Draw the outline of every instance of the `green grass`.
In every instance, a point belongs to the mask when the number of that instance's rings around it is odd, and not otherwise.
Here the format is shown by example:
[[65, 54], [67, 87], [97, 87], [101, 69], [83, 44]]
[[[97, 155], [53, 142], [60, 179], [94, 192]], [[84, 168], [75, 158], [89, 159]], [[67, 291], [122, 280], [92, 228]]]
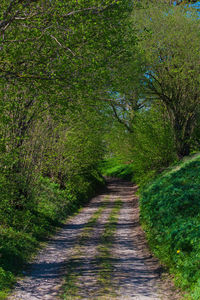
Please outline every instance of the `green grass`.
[[196, 300], [200, 298], [200, 154], [195, 156], [187, 158], [175, 166], [170, 168], [141, 190], [140, 204], [141, 216], [141, 220], [152, 250], [161, 261], [169, 268], [171, 273], [175, 275], [175, 284], [188, 292], [188, 299]]
[[120, 178], [126, 180], [132, 180], [133, 176], [133, 170], [132, 165], [127, 163], [127, 164], [121, 162], [117, 159], [115, 158], [111, 158], [101, 162], [100, 166], [99, 164], [99, 169], [101, 173], [105, 176], [109, 177], [113, 177]]
[[[115, 203], [113, 208], [110, 214], [103, 233], [100, 239], [100, 244], [98, 247], [98, 254], [96, 258], [97, 265], [99, 265], [100, 269], [98, 277], [98, 281], [101, 287], [100, 293], [104, 296], [107, 292], [108, 293], [113, 296], [114, 294], [111, 288], [111, 276], [113, 268], [111, 260], [111, 249], [116, 228], [118, 216], [122, 203], [119, 198]], [[77, 284], [80, 276], [82, 275], [81, 266], [81, 260], [80, 258], [84, 256], [83, 246], [92, 235], [94, 228], [108, 203], [108, 197], [103, 206], [99, 208], [89, 220], [85, 226], [82, 233], [79, 238], [75, 247], [74, 254], [71, 258], [67, 265], [68, 270], [67, 275], [65, 279], [64, 289], [64, 293], [61, 297], [65, 300], [79, 299], [79, 289]]]
[[114, 238], [114, 234], [116, 230], [117, 223], [119, 212], [122, 206], [122, 202], [119, 198], [115, 203], [113, 209], [112, 209], [107, 222], [105, 226], [105, 228], [100, 240], [100, 245], [98, 246], [98, 250], [97, 261], [100, 267], [99, 275], [98, 280], [101, 286], [101, 294], [106, 294], [106, 292], [113, 294], [112, 286], [111, 281], [111, 277], [113, 269], [111, 248], [113, 243]]
[[84, 255], [83, 250], [83, 248], [86, 242], [90, 239], [96, 224], [97, 224], [98, 220], [102, 214], [104, 210], [108, 204], [109, 197], [105, 197], [103, 205], [100, 207], [98, 209], [91, 217], [85, 226], [74, 248], [74, 255], [72, 256], [67, 264], [67, 274], [65, 278], [65, 282], [63, 287], [64, 291], [63, 295], [61, 297], [65, 300], [78, 299], [80, 298], [78, 294], [79, 290], [77, 286], [77, 283], [79, 278], [82, 274], [81, 267], [81, 260], [80, 258]]
[[76, 270], [80, 267], [80, 264], [79, 259], [80, 255], [79, 250], [77, 250], [77, 255], [75, 255], [72, 257], [71, 258], [67, 265], [67, 274], [65, 278], [64, 290], [64, 294], [62, 295], [61, 296], [62, 299], [67, 300], [75, 299], [79, 299], [78, 292], [78, 288], [76, 284], [79, 276], [81, 275], [81, 270], [78, 274]]
[[[35, 255], [36, 255], [43, 242], [59, 228], [67, 218], [77, 212], [82, 205], [87, 202], [90, 197], [95, 194], [95, 190], [99, 182], [103, 179], [93, 178], [82, 180], [81, 182], [72, 184], [68, 183], [65, 190], [60, 189], [59, 185], [53, 182], [48, 178], [41, 177], [39, 180], [31, 199], [29, 199], [30, 205], [21, 209], [15, 209], [9, 204], [15, 201], [11, 199], [10, 202], [4, 196], [4, 200], [0, 202], [0, 218], [1, 222], [0, 229], [0, 299], [4, 299], [16, 280], [16, 277], [23, 276], [22, 272], [26, 266], [26, 263]], [[102, 186], [103, 182], [100, 182]]]

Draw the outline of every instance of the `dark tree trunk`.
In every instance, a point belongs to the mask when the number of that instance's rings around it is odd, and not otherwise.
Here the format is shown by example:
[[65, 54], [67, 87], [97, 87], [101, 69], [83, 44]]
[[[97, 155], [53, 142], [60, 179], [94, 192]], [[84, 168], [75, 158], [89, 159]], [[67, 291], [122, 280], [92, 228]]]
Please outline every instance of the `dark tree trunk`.
[[184, 119], [185, 118], [180, 118], [180, 114], [177, 118], [177, 115], [174, 120], [174, 130], [176, 146], [177, 151], [177, 155], [179, 159], [184, 158], [182, 157], [187, 156], [190, 154], [191, 144], [191, 139], [194, 128], [194, 123], [192, 118]]
[[177, 149], [177, 154], [179, 159], [181, 159], [185, 156], [188, 156], [190, 153], [190, 144], [188, 143], [183, 143], [179, 149]]

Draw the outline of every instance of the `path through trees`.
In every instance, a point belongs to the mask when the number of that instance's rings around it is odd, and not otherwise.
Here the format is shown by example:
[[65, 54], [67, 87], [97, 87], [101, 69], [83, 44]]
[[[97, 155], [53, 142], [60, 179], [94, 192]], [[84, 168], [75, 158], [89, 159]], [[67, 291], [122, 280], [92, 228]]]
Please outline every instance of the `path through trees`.
[[32, 300], [41, 299], [41, 300], [61, 298], [66, 299], [134, 299], [147, 300], [166, 299], [176, 299], [176, 297], [170, 289], [167, 282], [167, 290], [163, 287], [164, 284], [160, 277], [161, 273], [159, 264], [151, 255], [148, 249], [143, 232], [139, 224], [138, 200], [135, 195], [136, 187], [126, 181], [110, 180], [105, 191], [100, 195], [92, 199], [89, 205], [83, 208], [80, 213], [70, 219], [41, 252], [32, 264], [24, 279], [18, 282], [14, 293], [9, 299]]

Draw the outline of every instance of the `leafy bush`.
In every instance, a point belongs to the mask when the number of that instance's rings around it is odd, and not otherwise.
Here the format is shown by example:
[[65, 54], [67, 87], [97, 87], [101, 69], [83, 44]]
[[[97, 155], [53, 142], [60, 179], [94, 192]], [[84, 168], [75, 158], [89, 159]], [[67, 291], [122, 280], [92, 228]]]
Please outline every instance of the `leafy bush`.
[[8, 271], [5, 271], [1, 266], [0, 268], [0, 290], [1, 290], [6, 287], [7, 287], [7, 282], [12, 283], [16, 282], [15, 281], [14, 277], [12, 273]]
[[7, 270], [14, 271], [17, 269], [20, 264], [23, 264], [33, 251], [33, 249], [37, 246], [37, 242], [33, 236], [27, 233], [21, 231], [17, 231], [11, 227], [7, 228], [8, 227], [1, 227], [0, 230], [0, 262], [3, 267]]
[[0, 211], [1, 222], [0, 229], [0, 299], [4, 299], [6, 295], [5, 291], [12, 286], [16, 274], [19, 274], [27, 260], [37, 251], [39, 245], [39, 241], [44, 239], [55, 230], [55, 226], [58, 226], [69, 215], [78, 210], [78, 208], [92, 196], [95, 194], [96, 189], [104, 184], [104, 181], [97, 171], [92, 170], [90, 174], [79, 175], [68, 181], [65, 189], [60, 189], [59, 184], [55, 183], [49, 178], [40, 176], [32, 191], [34, 191], [32, 198], [34, 205], [28, 205], [17, 209], [15, 205], [13, 205], [12, 198], [7, 192], [8, 196], [4, 202], [1, 202]]
[[155, 106], [148, 110], [142, 111], [137, 114], [134, 120], [133, 129], [133, 145], [132, 156], [133, 166], [134, 180], [141, 185], [145, 184], [149, 180], [159, 172], [170, 165], [170, 164], [176, 160], [176, 156], [175, 151], [173, 133], [171, 127], [167, 118], [166, 119], [164, 108]]
[[142, 190], [140, 199], [141, 219], [152, 249], [156, 255], [160, 258], [162, 262], [166, 264], [176, 276], [176, 281], [178, 285], [185, 289], [189, 288], [193, 290], [191, 299], [198, 299], [199, 292], [200, 268], [200, 207], [199, 203], [200, 179], [200, 155], [175, 167], [171, 170], [164, 173]]

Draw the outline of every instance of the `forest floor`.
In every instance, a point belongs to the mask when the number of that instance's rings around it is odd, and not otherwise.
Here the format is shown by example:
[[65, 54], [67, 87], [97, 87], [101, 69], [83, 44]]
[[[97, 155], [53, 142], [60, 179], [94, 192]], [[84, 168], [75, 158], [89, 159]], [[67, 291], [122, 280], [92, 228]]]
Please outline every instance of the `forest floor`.
[[80, 299], [127, 299], [144, 300], [171, 299], [175, 300], [180, 298], [178, 291], [174, 288], [172, 283], [167, 276], [163, 280], [163, 271], [157, 260], [151, 255], [146, 242], [144, 233], [141, 228], [139, 222], [139, 216], [138, 199], [135, 194], [136, 188], [130, 183], [119, 180], [108, 180], [107, 189], [100, 195], [94, 198], [90, 201], [89, 205], [83, 208], [80, 213], [69, 219], [61, 230], [53, 237], [30, 265], [24, 278], [18, 281], [13, 292], [8, 299], [13, 300], [48, 300], [63, 299], [67, 300]]

